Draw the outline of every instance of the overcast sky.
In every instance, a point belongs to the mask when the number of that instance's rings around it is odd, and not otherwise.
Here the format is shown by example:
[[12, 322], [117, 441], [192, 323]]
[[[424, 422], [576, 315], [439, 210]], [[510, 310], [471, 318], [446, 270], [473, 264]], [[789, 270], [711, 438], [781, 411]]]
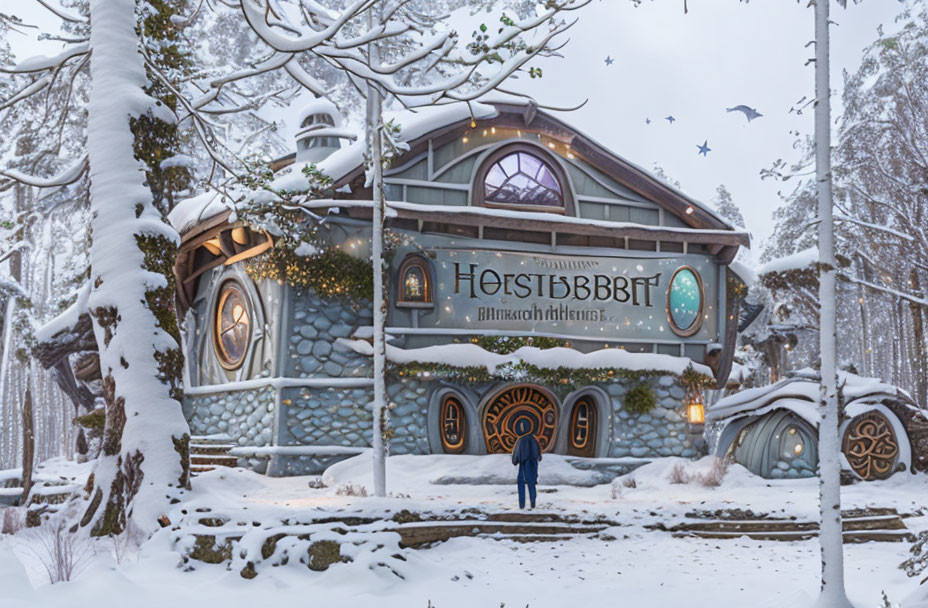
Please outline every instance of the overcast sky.
[[[807, 134], [813, 130], [811, 106], [801, 117], [787, 112], [802, 96], [813, 96], [813, 67], [804, 65], [814, 50], [804, 46], [813, 36], [813, 12], [803, 0], [752, 0], [748, 5], [734, 0], [689, 0], [689, 14], [683, 14], [683, 0], [646, 0], [636, 9], [629, 0], [596, 0], [576, 14], [580, 20], [569, 33], [571, 41], [563, 50], [564, 58], [543, 60], [544, 78], [518, 85], [544, 103], [568, 107], [589, 98], [586, 106], [562, 118], [604, 145], [648, 170], [657, 163], [693, 197], [710, 203], [719, 184], [727, 185], [754, 236], [754, 250], [772, 232], [771, 212], [781, 203], [776, 191], [792, 185], [760, 180], [759, 172], [777, 159], [796, 160], [794, 131]], [[897, 0], [866, 0], [843, 11], [833, 2], [832, 55], [832, 84], [840, 92], [841, 72], [857, 70], [863, 48], [874, 40], [879, 24], [891, 32], [901, 5]], [[16, 14], [49, 27], [52, 23], [37, 3], [17, 0]], [[741, 113], [726, 113], [725, 108], [743, 103], [765, 115], [749, 124]], [[11, 42], [22, 59], [42, 51], [13, 33]], [[711, 150], [706, 157], [698, 155], [697, 146], [707, 140]], [[604, 64], [607, 55], [615, 59], [611, 67]], [[664, 118], [670, 114], [678, 120], [671, 125]], [[836, 115], [840, 102], [836, 95]]]

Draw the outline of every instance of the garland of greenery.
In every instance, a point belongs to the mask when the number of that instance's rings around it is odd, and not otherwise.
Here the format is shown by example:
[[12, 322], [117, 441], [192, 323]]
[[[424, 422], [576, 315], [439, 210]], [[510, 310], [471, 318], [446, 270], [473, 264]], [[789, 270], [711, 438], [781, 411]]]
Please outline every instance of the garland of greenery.
[[[290, 192], [271, 189], [268, 184], [273, 175], [269, 170], [257, 172], [242, 183], [252, 190], [265, 189], [276, 193], [285, 202], [261, 203], [239, 209], [239, 216], [246, 225], [257, 231], [266, 231], [274, 236], [274, 246], [266, 252], [249, 260], [244, 268], [254, 280], [268, 279], [298, 287], [311, 288], [322, 297], [344, 297], [358, 304], [373, 299], [372, 261], [356, 258], [337, 247], [324, 244], [318, 237], [316, 225], [308, 220], [305, 212], [286, 203], [292, 197]], [[332, 180], [312, 164], [301, 169], [310, 184], [308, 194], [315, 198], [331, 196]]]
[[571, 347], [568, 341], [556, 338], [536, 336], [481, 336], [472, 338], [471, 342], [490, 352], [498, 354], [510, 354], [523, 347], [532, 346], [544, 350], [559, 347]]
[[[442, 363], [421, 363], [417, 362], [400, 364], [390, 363], [388, 369], [398, 377], [433, 377], [462, 384], [484, 384], [499, 381], [525, 381], [548, 385], [560, 390], [570, 391], [590, 384], [607, 383], [620, 379], [632, 382], [643, 382], [650, 378], [672, 375], [668, 372], [657, 370], [633, 370], [602, 368], [543, 368], [521, 361], [499, 366], [491, 374], [485, 366], [458, 366]], [[698, 381], [702, 385], [709, 385], [713, 380], [689, 367], [680, 378], [687, 384], [687, 378]]]

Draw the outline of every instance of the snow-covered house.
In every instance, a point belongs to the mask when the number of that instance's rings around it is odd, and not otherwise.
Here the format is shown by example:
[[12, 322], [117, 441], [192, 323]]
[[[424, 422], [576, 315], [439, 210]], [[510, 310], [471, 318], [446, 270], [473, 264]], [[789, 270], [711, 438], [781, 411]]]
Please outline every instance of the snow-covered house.
[[[612, 465], [666, 455], [695, 456], [704, 452], [701, 389], [724, 386], [730, 375], [738, 306], [745, 284], [728, 266], [750, 239], [701, 204], [532, 104], [508, 102], [440, 106], [394, 116], [394, 138], [403, 143], [385, 173], [388, 399], [387, 437], [391, 454], [507, 452], [512, 449], [517, 421], [528, 418], [544, 450], [584, 458], [608, 458]], [[276, 173], [270, 183], [228, 194], [209, 192], [182, 203], [170, 217], [182, 236], [176, 271], [187, 358], [185, 410], [194, 435], [228, 435], [244, 463], [274, 475], [314, 472], [371, 444], [371, 188], [365, 183], [364, 138], [352, 143], [333, 107], [320, 105], [306, 110], [297, 153], [273, 163]]]
[[[818, 373], [806, 368], [775, 383], [733, 394], [714, 404], [705, 415], [713, 436], [718, 436], [715, 446], [716, 455], [730, 457], [756, 474], [768, 478], [797, 478], [814, 476], [818, 468], [818, 432], [821, 416]], [[838, 377], [844, 407], [840, 430], [843, 470], [850, 479], [874, 480], [885, 479], [897, 472], [928, 472], [928, 416], [906, 391], [872, 378], [841, 372]]]

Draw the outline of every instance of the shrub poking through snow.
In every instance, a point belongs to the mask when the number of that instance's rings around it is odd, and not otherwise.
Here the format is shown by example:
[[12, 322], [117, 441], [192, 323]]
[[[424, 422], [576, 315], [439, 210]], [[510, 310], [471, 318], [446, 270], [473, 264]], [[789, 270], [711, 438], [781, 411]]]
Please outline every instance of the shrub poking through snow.
[[910, 549], [911, 557], [900, 564], [900, 568], [904, 570], [909, 577], [914, 577], [923, 573], [928, 567], [928, 531], [923, 531], [918, 534], [916, 541], [912, 545]]
[[687, 484], [690, 480], [690, 476], [686, 473], [685, 466], [681, 463], [677, 463], [672, 467], [669, 477], [669, 483], [677, 485], [680, 484]]
[[85, 535], [69, 532], [64, 521], [49, 523], [36, 529], [33, 533], [33, 541], [27, 546], [45, 568], [50, 584], [69, 581], [83, 569], [91, 558], [93, 553], [92, 546]]
[[366, 488], [361, 485], [356, 485], [351, 483], [347, 483], [339, 487], [336, 491], [336, 495], [340, 496], [344, 496], [367, 497], [368, 495]]
[[2, 527], [0, 527], [0, 534], [15, 534], [25, 527], [25, 515], [23, 509], [16, 507], [10, 507], [3, 510], [2, 523]]
[[706, 473], [698, 474], [695, 477], [698, 482], [705, 487], [717, 487], [721, 485], [724, 478], [727, 473], [730, 462], [728, 458], [716, 458], [713, 459], [711, 467]]
[[621, 487], [618, 482], [618, 480], [614, 480], [611, 484], [611, 496], [613, 500], [617, 499], [621, 496], [622, 492]]
[[623, 487], [631, 489], [637, 488], [637, 483], [634, 477], [628, 477], [623, 480]]
[[652, 389], [648, 386], [644, 384], [639, 384], [628, 391], [625, 397], [624, 407], [629, 413], [641, 415], [649, 412], [656, 406], [656, 397]]

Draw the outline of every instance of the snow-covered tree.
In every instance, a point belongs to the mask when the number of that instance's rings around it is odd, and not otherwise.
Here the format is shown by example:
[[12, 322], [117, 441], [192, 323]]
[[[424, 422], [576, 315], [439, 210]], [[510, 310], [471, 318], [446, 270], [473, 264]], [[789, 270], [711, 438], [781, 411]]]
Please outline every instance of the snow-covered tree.
[[52, 87], [58, 78], [75, 79], [82, 73], [88, 80], [86, 135], [70, 144], [77, 154], [61, 163], [64, 168], [53, 174], [37, 175], [5, 167], [0, 174], [9, 179], [47, 188], [73, 183], [88, 171], [92, 238], [89, 281], [71, 311], [57, 322], [65, 330], [82, 312], [90, 315], [99, 349], [106, 417], [101, 458], [97, 462], [79, 525], [96, 535], [121, 533], [131, 520], [143, 531], [153, 530], [168, 501], [188, 485], [188, 429], [180, 408], [182, 359], [173, 309], [173, 256], [178, 236], [163, 220], [160, 210], [183, 173], [164, 161], [174, 156], [174, 118], [170, 88], [150, 78], [152, 65], [162, 70], [182, 62], [183, 50], [173, 38], [171, 21], [182, 2], [137, 2], [133, 0], [73, 0], [62, 6], [50, 1], [41, 4], [79, 32], [62, 40], [65, 49], [54, 57], [38, 57], [4, 69], [14, 80], [13, 93], [0, 104], [8, 112], [36, 95], [46, 95], [66, 117], [77, 110], [69, 97], [59, 98]]
[[742, 228], [746, 226], [743, 216], [739, 208], [733, 201], [732, 195], [724, 185], [719, 185], [717, 188], [716, 198], [714, 202], [716, 210], [721, 216], [734, 226]]

